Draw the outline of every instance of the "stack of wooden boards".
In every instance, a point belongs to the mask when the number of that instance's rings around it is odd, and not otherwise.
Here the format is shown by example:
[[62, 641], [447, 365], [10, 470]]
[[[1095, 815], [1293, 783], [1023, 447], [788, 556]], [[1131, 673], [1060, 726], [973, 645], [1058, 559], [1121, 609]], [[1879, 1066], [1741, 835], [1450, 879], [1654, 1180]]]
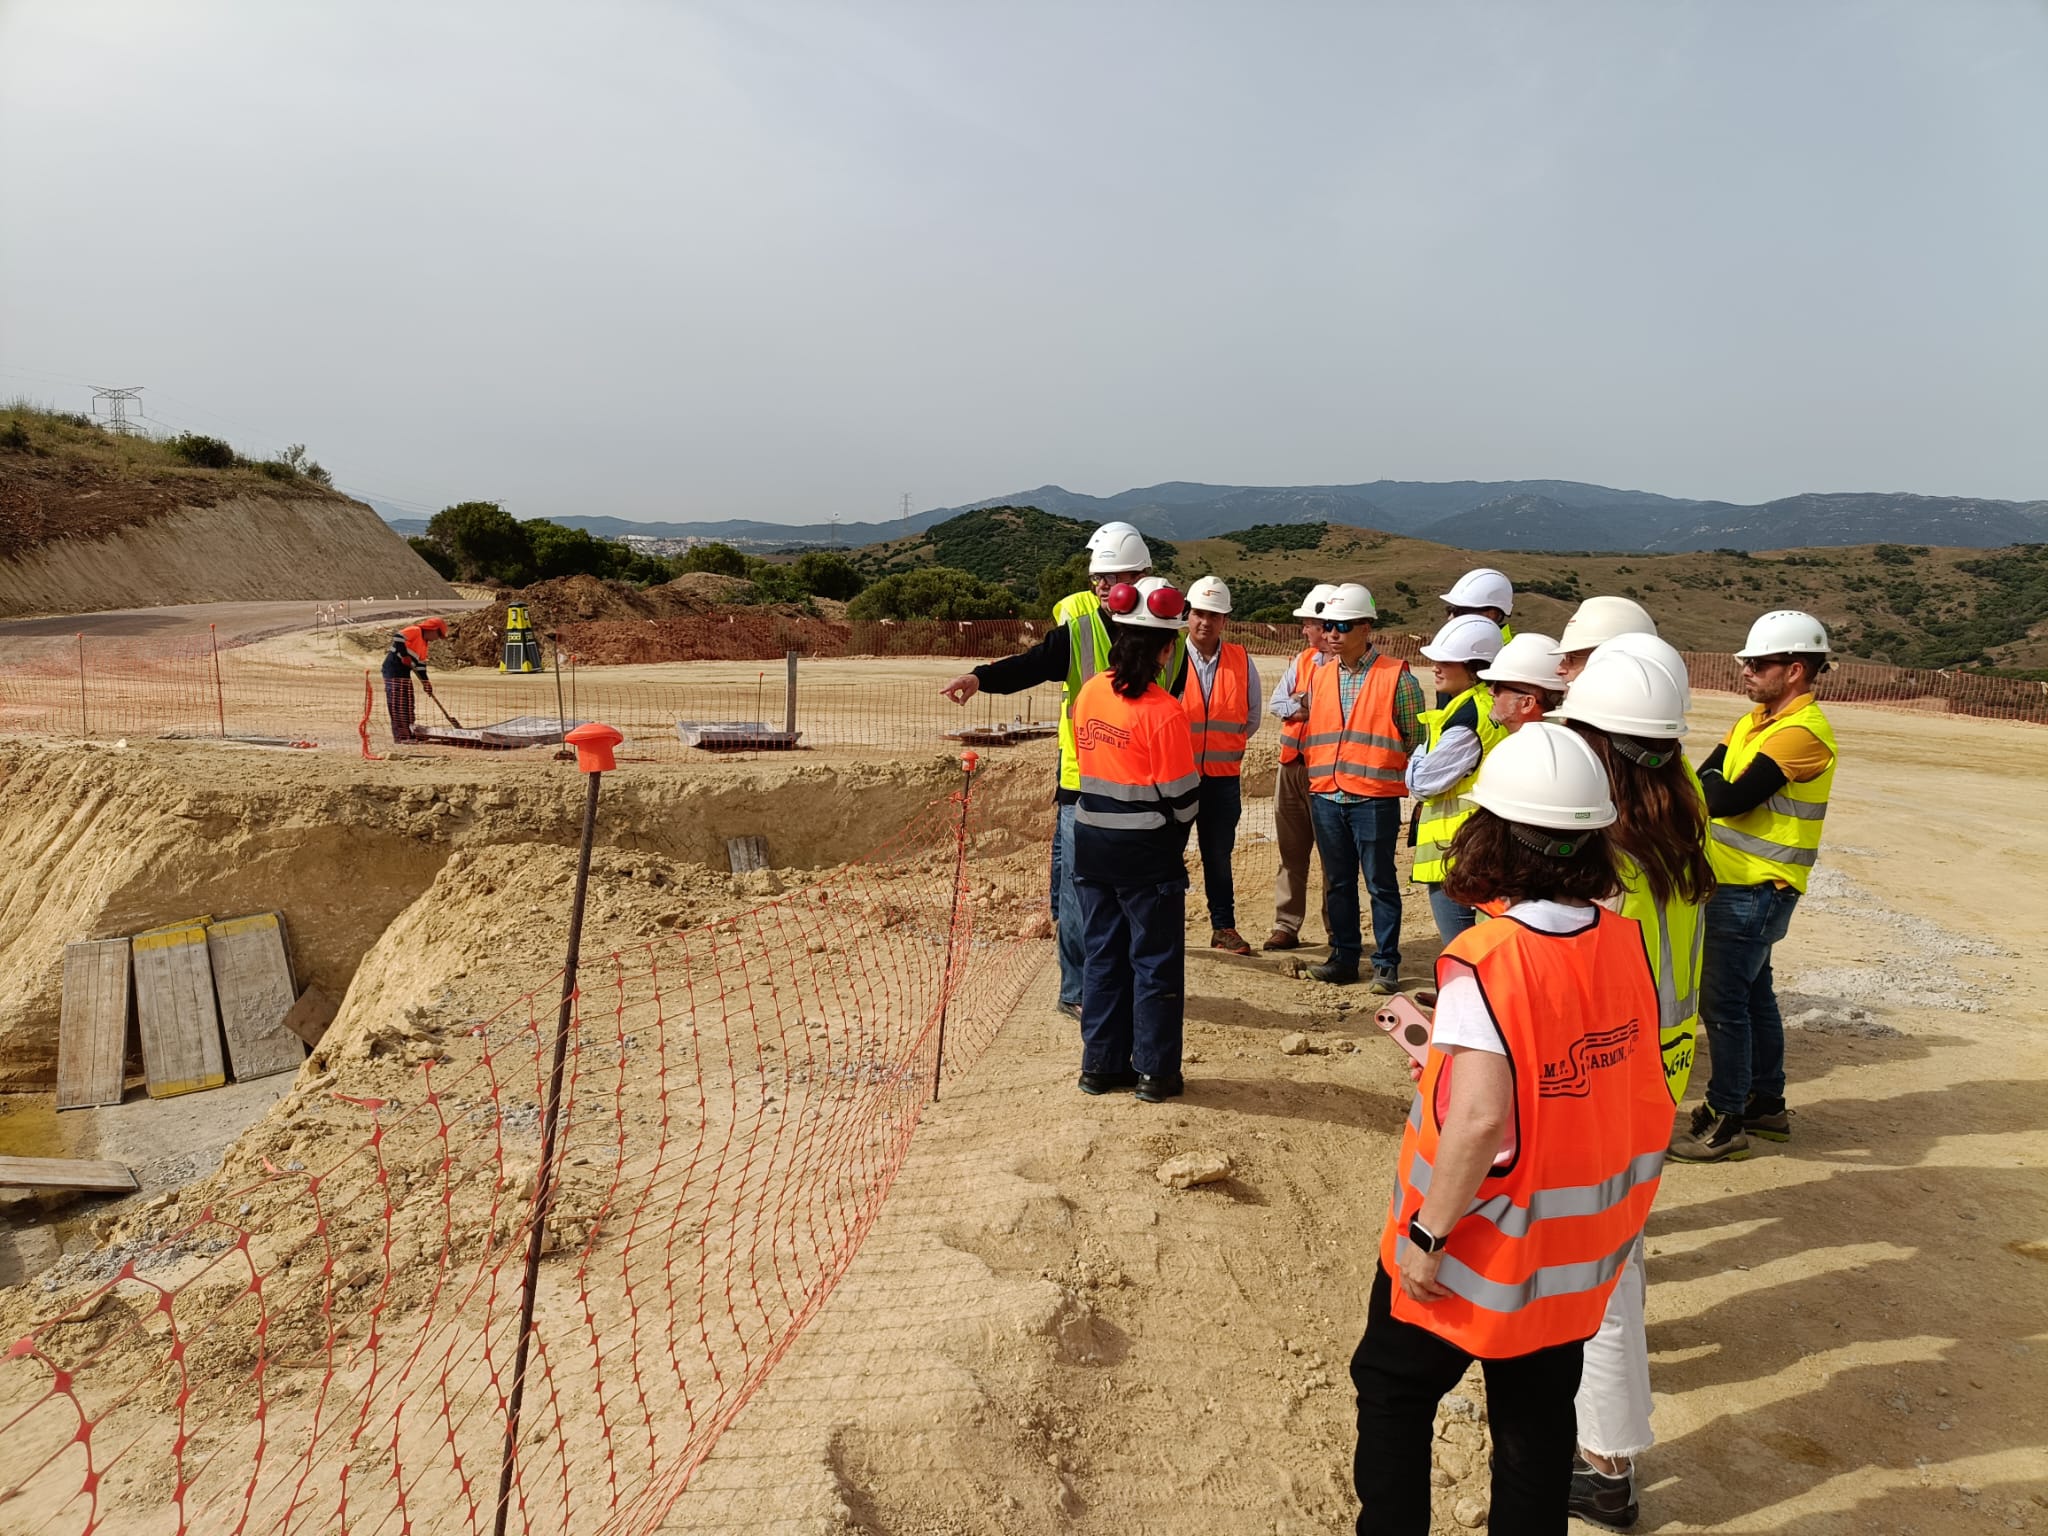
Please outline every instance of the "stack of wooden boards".
[[319, 1012], [324, 999], [312, 991], [302, 1000], [294, 983], [281, 913], [270, 912], [223, 920], [200, 917], [121, 938], [81, 942], [66, 946], [59, 1038], [57, 1109], [113, 1104], [121, 1100], [131, 1018], [139, 1034], [148, 1094], [163, 1097], [221, 1086], [231, 1074], [240, 1081], [296, 1069], [332, 1012], [308, 1025], [303, 1015]]

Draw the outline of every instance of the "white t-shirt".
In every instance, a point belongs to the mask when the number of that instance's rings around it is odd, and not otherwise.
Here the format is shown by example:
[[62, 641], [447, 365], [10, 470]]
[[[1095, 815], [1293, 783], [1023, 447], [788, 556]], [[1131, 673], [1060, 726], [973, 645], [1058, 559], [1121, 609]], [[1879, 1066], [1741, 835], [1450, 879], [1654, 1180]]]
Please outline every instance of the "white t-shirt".
[[[1432, 1025], [1432, 1044], [1440, 1048], [1462, 1048], [1505, 1055], [1504, 1041], [1471, 965], [1453, 959], [1442, 982]], [[1575, 934], [1591, 927], [1597, 918], [1594, 906], [1542, 900], [1518, 902], [1508, 909], [1508, 915], [1541, 932], [1564, 935]]]

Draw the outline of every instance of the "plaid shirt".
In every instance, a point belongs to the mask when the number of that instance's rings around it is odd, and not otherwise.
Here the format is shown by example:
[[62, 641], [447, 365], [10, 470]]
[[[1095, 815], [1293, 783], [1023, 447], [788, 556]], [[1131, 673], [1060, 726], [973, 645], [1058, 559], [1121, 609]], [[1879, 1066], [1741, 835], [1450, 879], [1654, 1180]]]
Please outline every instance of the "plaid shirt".
[[[1425, 706], [1422, 691], [1412, 672], [1404, 670], [1396, 682], [1392, 711], [1396, 730], [1405, 750], [1412, 752], [1424, 742], [1426, 733], [1418, 717]], [[1370, 645], [1355, 668], [1337, 664], [1341, 710], [1347, 721], [1377, 654], [1377, 647]], [[1326, 792], [1326, 797], [1338, 803], [1349, 803], [1366, 798], [1340, 789]]]

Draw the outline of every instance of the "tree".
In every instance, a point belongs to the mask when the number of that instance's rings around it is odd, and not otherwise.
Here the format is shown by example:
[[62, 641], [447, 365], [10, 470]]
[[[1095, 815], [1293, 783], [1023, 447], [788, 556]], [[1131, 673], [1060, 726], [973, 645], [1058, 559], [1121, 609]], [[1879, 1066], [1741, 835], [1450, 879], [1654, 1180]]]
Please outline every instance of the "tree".
[[1063, 562], [1042, 567], [1038, 577], [1038, 596], [1049, 612], [1051, 607], [1070, 594], [1087, 589], [1089, 585], [1089, 555], [1085, 550], [1072, 555]]
[[524, 585], [530, 578], [533, 561], [532, 543], [526, 528], [495, 502], [471, 501], [446, 507], [430, 520], [426, 536], [452, 555], [461, 579], [498, 581], [515, 586]]
[[533, 579], [546, 580], [580, 574], [601, 577], [612, 575], [616, 562], [613, 545], [596, 538], [586, 530], [569, 528], [546, 519], [532, 519], [522, 524], [529, 542]]
[[865, 579], [846, 556], [835, 552], [812, 550], [799, 556], [793, 566], [793, 575], [804, 590], [811, 595], [837, 600], [849, 600], [857, 596], [866, 584]]
[[455, 559], [441, 546], [428, 538], [416, 535], [408, 538], [408, 545], [444, 579], [455, 579], [457, 572]]
[[732, 546], [723, 543], [711, 542], [692, 547], [674, 563], [678, 573], [700, 572], [743, 577], [748, 575], [748, 558]]
[[1017, 617], [1018, 605], [1014, 594], [965, 571], [937, 566], [889, 575], [863, 591], [848, 605], [848, 618], [859, 620], [893, 619], [898, 620], [936, 619], [945, 620], [1001, 619]]

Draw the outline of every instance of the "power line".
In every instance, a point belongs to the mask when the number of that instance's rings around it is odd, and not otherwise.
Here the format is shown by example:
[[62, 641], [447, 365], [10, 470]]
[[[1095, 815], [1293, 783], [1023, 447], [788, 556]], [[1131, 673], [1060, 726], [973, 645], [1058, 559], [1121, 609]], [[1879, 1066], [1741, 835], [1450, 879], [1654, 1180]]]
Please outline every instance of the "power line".
[[[95, 386], [92, 401], [92, 413], [97, 416], [104, 415], [107, 419], [107, 429], [120, 435], [138, 435], [141, 431], [136, 419], [143, 415], [139, 398], [144, 387], [140, 386], [122, 388]], [[135, 416], [128, 415], [130, 405], [135, 407]]]

